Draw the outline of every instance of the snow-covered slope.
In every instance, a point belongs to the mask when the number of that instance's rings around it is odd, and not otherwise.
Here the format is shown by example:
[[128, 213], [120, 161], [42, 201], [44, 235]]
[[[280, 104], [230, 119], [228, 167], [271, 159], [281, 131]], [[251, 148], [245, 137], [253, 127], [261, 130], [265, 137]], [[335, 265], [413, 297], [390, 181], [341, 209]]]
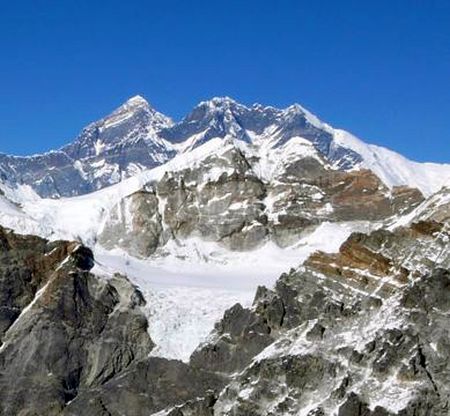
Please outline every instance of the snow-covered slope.
[[110, 275], [114, 272], [124, 273], [141, 289], [147, 301], [146, 312], [150, 323], [149, 330], [150, 336], [157, 346], [152, 355], [188, 361], [191, 354], [198, 345], [205, 340], [216, 322], [221, 318], [226, 309], [237, 303], [246, 306], [251, 306], [256, 288], [261, 285], [272, 287], [281, 273], [292, 268], [298, 267], [313, 251], [335, 252], [351, 233], [357, 231], [368, 232], [374, 225], [368, 222], [349, 223], [336, 224], [324, 223], [310, 235], [306, 236], [294, 246], [284, 249], [270, 243], [254, 251], [242, 253], [230, 252], [216, 244], [193, 239], [171, 244], [167, 251], [172, 254], [162, 258], [138, 259], [120, 250], [106, 251], [100, 247], [96, 250], [97, 265], [94, 271], [99, 275]]
[[398, 185], [407, 185], [421, 190], [425, 195], [429, 195], [440, 190], [444, 186], [450, 185], [450, 164], [422, 163], [411, 161], [399, 154], [383, 147], [374, 145], [367, 144], [344, 130], [334, 129], [333, 132], [335, 143], [352, 150], [362, 156], [362, 161], [357, 167], [361, 166], [369, 169], [379, 176], [382, 181], [390, 187]]

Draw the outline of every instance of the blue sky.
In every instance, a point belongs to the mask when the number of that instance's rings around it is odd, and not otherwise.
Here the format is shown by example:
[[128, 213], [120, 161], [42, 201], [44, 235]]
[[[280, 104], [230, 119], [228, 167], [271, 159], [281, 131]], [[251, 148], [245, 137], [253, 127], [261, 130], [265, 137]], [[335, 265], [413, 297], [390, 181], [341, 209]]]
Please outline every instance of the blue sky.
[[228, 95], [244, 103], [258, 102], [278, 106], [299, 102], [330, 124], [349, 130], [365, 140], [392, 148], [416, 160], [450, 162], [450, 1], [423, 1], [335, 1], [243, 0], [85, 1], [24, 0], [19, 2], [0, 2], [0, 152], [28, 154], [58, 147], [72, 140], [84, 125], [106, 114], [132, 95], [142, 94], [159, 110], [175, 118], [181, 118], [200, 100], [214, 96]]

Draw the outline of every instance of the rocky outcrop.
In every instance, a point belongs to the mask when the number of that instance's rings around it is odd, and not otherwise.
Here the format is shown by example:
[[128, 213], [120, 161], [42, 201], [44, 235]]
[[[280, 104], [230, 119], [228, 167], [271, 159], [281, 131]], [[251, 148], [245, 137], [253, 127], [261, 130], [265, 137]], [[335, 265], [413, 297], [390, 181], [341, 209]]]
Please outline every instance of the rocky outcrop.
[[[353, 416], [370, 415], [447, 415], [450, 394], [447, 388], [448, 366], [445, 350], [448, 323], [441, 317], [447, 314], [450, 276], [448, 272], [438, 268], [431, 275], [423, 276], [405, 291], [401, 298], [383, 300], [356, 292], [350, 297], [341, 297], [339, 293], [316, 285], [313, 291], [311, 283], [305, 282], [303, 273], [293, 273], [280, 279], [296, 292], [296, 312], [293, 320], [278, 332], [275, 342], [265, 348], [234, 378], [220, 394], [214, 406], [214, 415], [266, 415], [289, 414], [328, 415], [336, 414]], [[314, 297], [320, 300], [320, 308], [311, 307], [310, 300]], [[437, 305], [435, 312], [429, 313], [430, 305]], [[254, 306], [253, 313], [258, 314]]]
[[368, 235], [355, 232], [341, 247], [338, 254], [330, 254], [318, 252], [311, 255], [304, 265], [308, 272], [326, 274], [338, 282], [343, 282], [353, 288], [382, 297], [389, 296], [416, 277], [428, 273], [437, 267], [450, 268], [450, 256], [448, 242], [450, 231], [445, 224], [433, 222], [419, 222], [407, 227], [401, 227], [392, 232], [380, 229]]
[[146, 189], [131, 195], [120, 201], [109, 213], [99, 237], [99, 243], [108, 248], [120, 247], [131, 254], [140, 257], [149, 257], [170, 239], [183, 239], [194, 237], [218, 243], [232, 250], [246, 251], [256, 248], [270, 240], [283, 247], [294, 243], [323, 222], [356, 221], [379, 221], [411, 211], [424, 200], [420, 191], [404, 187], [388, 190], [370, 170], [343, 172], [330, 169], [326, 162], [317, 152], [303, 158], [298, 156], [288, 163], [284, 161], [270, 181], [263, 181], [257, 174], [259, 160], [254, 159], [231, 142], [221, 150], [205, 156], [186, 168], [165, 172], [160, 179], [148, 184]]
[[153, 345], [147, 333], [147, 322], [139, 308], [145, 303], [141, 295], [125, 277], [117, 275], [107, 281], [88, 272], [94, 264], [91, 250], [76, 243], [62, 242], [50, 243], [37, 237], [19, 236], [1, 228], [0, 233], [0, 250], [1, 318], [0, 377], [0, 415], [56, 415], [84, 389], [101, 385], [124, 370], [135, 361], [146, 357]]
[[[265, 207], [263, 201], [265, 194], [265, 186], [252, 171], [248, 161], [238, 149], [233, 147], [219, 155], [213, 155], [203, 160], [201, 165], [195, 168], [173, 173], [167, 173], [157, 185], [157, 193], [164, 206], [163, 216], [164, 222], [175, 238], [185, 238], [191, 236], [198, 236], [205, 240], [220, 242], [233, 250], [247, 250], [252, 249], [260, 245], [267, 233], [267, 218], [264, 211]], [[210, 177], [208, 169], [213, 169], [217, 172], [216, 177]]]
[[[177, 405], [192, 409], [208, 407], [208, 402], [204, 403], [196, 399], [205, 394], [210, 389], [220, 390], [225, 382], [224, 378], [216, 374], [192, 367], [179, 361], [152, 357], [134, 364], [118, 377], [112, 379], [101, 386], [81, 392], [64, 410], [62, 414], [66, 416], [76, 416], [80, 415], [89, 416], [109, 415], [114, 416], [128, 415], [139, 416], [147, 416], [167, 408], [171, 408]], [[201, 414], [193, 413], [197, 416]]]
[[445, 223], [423, 221], [389, 231], [379, 230], [367, 235], [355, 233], [343, 245], [338, 254], [315, 253], [301, 267], [281, 276], [273, 291], [260, 286], [251, 309], [236, 305], [228, 310], [206, 343], [198, 348], [191, 357], [191, 365], [233, 374], [231, 382], [221, 391], [209, 415], [272, 415], [285, 414], [367, 416], [404, 416], [447, 415], [450, 397], [447, 335], [449, 327], [446, 317], [450, 311], [450, 267], [449, 235]]
[[149, 190], [145, 191], [144, 190], [133, 194], [125, 198], [111, 211], [99, 237], [99, 243], [108, 249], [118, 246], [125, 248], [129, 254], [136, 256], [149, 256], [155, 252], [157, 248], [164, 244], [167, 240], [169, 236], [164, 236], [163, 231], [162, 218], [159, 212], [159, 201], [154, 191]]
[[232, 307], [232, 308], [225, 312], [223, 319], [216, 325], [214, 336], [214, 340], [209, 340], [206, 344], [201, 346], [192, 354], [190, 362], [194, 366], [198, 368], [206, 368], [213, 371], [225, 372], [230, 373], [243, 368], [264, 348], [273, 342], [274, 338], [271, 334], [272, 329], [262, 316], [242, 307], [239, 303]]

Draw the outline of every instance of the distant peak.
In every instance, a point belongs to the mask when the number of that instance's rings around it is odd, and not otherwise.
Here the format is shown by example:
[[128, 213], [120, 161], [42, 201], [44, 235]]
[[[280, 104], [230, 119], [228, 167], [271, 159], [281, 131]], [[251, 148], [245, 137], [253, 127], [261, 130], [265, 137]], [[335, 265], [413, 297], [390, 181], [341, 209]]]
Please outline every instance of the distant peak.
[[136, 116], [139, 118], [138, 123], [143, 123], [157, 130], [163, 128], [171, 126], [173, 122], [170, 118], [157, 111], [149, 104], [147, 100], [140, 95], [135, 95], [126, 101], [112, 112], [103, 118], [88, 125], [86, 128], [97, 127], [105, 128], [117, 125], [123, 123], [128, 123], [130, 118]]
[[150, 105], [147, 100], [140, 95], [136, 95], [132, 97], [125, 102], [125, 105], [130, 106], [136, 107], [137, 106], [143, 106], [150, 107]]
[[316, 115], [312, 113], [304, 107], [297, 103], [294, 103], [288, 107], [283, 110], [283, 113], [288, 117], [299, 115], [305, 117], [308, 122], [315, 127], [332, 133], [332, 127], [325, 123], [320, 120]]
[[[140, 95], [135, 95], [126, 101], [118, 107], [111, 113], [107, 115], [104, 119], [100, 120], [101, 123], [105, 120], [108, 120], [112, 118], [121, 117], [125, 114], [125, 115], [143, 111], [149, 113], [155, 112], [154, 111], [147, 101]], [[96, 122], [92, 124], [96, 124]]]

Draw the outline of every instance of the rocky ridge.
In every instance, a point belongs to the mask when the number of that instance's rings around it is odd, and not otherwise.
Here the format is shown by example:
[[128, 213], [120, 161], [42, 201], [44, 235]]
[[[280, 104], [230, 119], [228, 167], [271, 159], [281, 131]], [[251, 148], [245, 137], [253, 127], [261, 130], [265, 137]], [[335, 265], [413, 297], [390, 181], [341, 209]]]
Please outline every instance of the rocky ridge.
[[[246, 251], [259, 247], [271, 240], [281, 247], [292, 245], [323, 222], [362, 221], [381, 221], [397, 215], [403, 215], [411, 211], [425, 199], [419, 190], [402, 186], [389, 189], [369, 169], [348, 172], [332, 169], [323, 157], [310, 144], [300, 141], [295, 146], [295, 158], [287, 157], [273, 163], [270, 181], [258, 175], [260, 161], [255, 160], [251, 147], [238, 146], [231, 140], [227, 145], [217, 142], [219, 146], [185, 166], [171, 168], [171, 164], [154, 180], [149, 181], [142, 189], [125, 197], [108, 211], [98, 235], [98, 243], [107, 249], [120, 248], [134, 256], [145, 258], [164, 250], [165, 245], [170, 239], [181, 240], [194, 237], [220, 244], [231, 250]], [[279, 149], [287, 155], [293, 150], [283, 147]]]
[[237, 305], [227, 311], [208, 342], [198, 348], [191, 357], [192, 365], [237, 375], [217, 396], [216, 401], [209, 409], [210, 415], [355, 415], [444, 415], [448, 413], [449, 395], [447, 384], [449, 371], [447, 354], [450, 275], [449, 223], [430, 222], [409, 223], [392, 231], [380, 230], [367, 235], [353, 234], [335, 255], [315, 253], [298, 269], [281, 276], [274, 289], [259, 287], [251, 310]]

